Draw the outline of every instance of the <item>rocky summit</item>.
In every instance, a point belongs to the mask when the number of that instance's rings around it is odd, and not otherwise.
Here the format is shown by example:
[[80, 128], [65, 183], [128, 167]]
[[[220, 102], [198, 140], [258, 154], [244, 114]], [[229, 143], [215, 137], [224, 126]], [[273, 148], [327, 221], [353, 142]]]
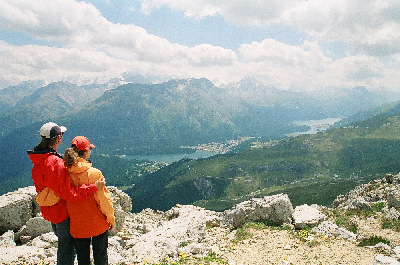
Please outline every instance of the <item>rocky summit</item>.
[[[132, 204], [128, 195], [114, 187], [108, 187], [112, 196], [116, 218], [116, 224], [109, 237], [109, 264], [226, 264], [234, 265], [247, 264], [400, 264], [400, 211], [400, 175], [389, 175], [357, 187], [348, 193], [337, 197], [330, 208], [317, 205], [304, 205], [293, 207], [287, 194], [279, 194], [242, 202], [223, 212], [217, 212], [190, 205], [177, 205], [165, 212], [146, 209], [138, 213], [132, 213]], [[34, 187], [27, 187], [0, 196], [0, 264], [56, 264], [57, 238], [52, 231], [50, 223], [42, 218], [35, 199], [36, 193]]]

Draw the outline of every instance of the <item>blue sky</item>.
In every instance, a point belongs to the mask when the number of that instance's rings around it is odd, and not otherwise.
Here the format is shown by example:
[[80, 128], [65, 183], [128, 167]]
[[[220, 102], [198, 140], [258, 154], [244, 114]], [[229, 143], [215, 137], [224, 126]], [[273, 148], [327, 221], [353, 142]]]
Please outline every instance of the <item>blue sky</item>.
[[274, 38], [287, 43], [299, 44], [299, 39], [305, 35], [293, 32], [290, 28], [279, 25], [270, 25], [267, 27], [256, 26], [234, 25], [226, 22], [221, 15], [209, 16], [198, 19], [191, 17], [185, 17], [183, 11], [172, 10], [166, 6], [148, 14], [143, 14], [140, 9], [140, 1], [112, 1], [108, 5], [106, 1], [91, 1], [109, 21], [116, 23], [129, 24], [133, 24], [144, 28], [150, 33], [167, 39], [171, 42], [186, 45], [191, 47], [199, 44], [208, 43], [214, 45], [232, 49], [237, 49], [243, 43], [250, 43], [253, 41], [261, 41], [266, 38]]
[[216, 84], [235, 82], [247, 77], [252, 77], [268, 85], [281, 89], [316, 91], [337, 91], [357, 86], [364, 86], [371, 90], [398, 90], [400, 81], [400, 2], [395, 0], [268, 0], [129, 0], [99, 0], [87, 1], [65, 0], [19, 0], [0, 0], [0, 89], [23, 81], [39, 79], [51, 81], [67, 80], [80, 83], [104, 82], [125, 72], [139, 74], [157, 80], [166, 80], [172, 78], [207, 78]]

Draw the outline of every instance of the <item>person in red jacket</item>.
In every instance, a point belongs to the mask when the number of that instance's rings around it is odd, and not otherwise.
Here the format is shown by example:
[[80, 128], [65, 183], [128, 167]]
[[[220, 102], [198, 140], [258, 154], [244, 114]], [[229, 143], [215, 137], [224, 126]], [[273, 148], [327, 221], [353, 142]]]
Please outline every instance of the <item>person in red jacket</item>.
[[70, 234], [70, 223], [68, 210], [66, 201], [83, 201], [87, 199], [89, 195], [106, 186], [104, 178], [91, 185], [83, 185], [76, 187], [72, 187], [62, 156], [57, 153], [57, 149], [62, 143], [63, 134], [67, 129], [62, 126], [58, 126], [56, 123], [50, 122], [43, 125], [40, 130], [41, 141], [34, 149], [27, 152], [33, 164], [32, 173], [32, 177], [38, 196], [37, 198], [43, 218], [51, 222], [54, 233], [58, 236], [57, 265], [74, 265], [75, 253], [73, 244], [73, 240]]

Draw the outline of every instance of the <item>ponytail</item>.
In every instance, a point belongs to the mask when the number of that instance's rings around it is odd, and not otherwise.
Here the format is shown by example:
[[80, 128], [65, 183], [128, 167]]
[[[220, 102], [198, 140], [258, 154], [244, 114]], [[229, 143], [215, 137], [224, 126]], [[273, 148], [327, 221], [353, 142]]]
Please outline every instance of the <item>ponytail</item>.
[[83, 156], [86, 151], [76, 151], [76, 147], [74, 144], [72, 148], [67, 148], [64, 154], [64, 162], [66, 167], [70, 167], [77, 163], [78, 162], [78, 158]]
[[64, 154], [64, 162], [66, 167], [70, 167], [78, 162], [79, 155], [78, 154], [73, 148], [67, 148]]

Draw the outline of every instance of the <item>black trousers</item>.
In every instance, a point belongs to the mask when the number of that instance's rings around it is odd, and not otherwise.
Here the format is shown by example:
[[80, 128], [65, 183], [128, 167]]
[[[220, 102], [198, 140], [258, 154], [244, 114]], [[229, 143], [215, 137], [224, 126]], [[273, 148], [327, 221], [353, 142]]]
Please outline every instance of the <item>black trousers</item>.
[[91, 238], [74, 238], [74, 244], [76, 251], [78, 263], [80, 265], [91, 265], [90, 256], [90, 245], [92, 244], [94, 264], [97, 265], [108, 265], [108, 257], [107, 253], [108, 241], [108, 231], [107, 231], [99, 235]]

